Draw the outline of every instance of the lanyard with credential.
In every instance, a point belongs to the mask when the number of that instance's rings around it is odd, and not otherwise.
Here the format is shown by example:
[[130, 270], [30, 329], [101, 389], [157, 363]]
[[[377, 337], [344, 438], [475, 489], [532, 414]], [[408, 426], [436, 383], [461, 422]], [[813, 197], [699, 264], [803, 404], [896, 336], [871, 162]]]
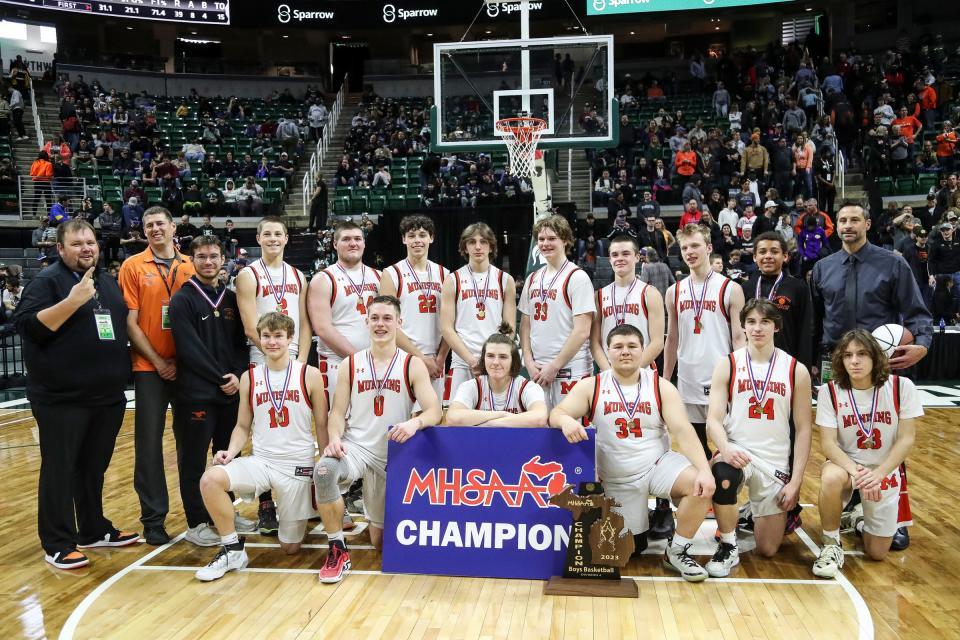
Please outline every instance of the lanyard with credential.
[[168, 295], [168, 301], [172, 296], [172, 287], [168, 279], [171, 273], [174, 286], [176, 283], [177, 270], [181, 261], [176, 254], [173, 258], [174, 266], [168, 269], [166, 274], [164, 274], [160, 267], [160, 261], [152, 250], [151, 251], [152, 256], [153, 254], [155, 267], [162, 280]]

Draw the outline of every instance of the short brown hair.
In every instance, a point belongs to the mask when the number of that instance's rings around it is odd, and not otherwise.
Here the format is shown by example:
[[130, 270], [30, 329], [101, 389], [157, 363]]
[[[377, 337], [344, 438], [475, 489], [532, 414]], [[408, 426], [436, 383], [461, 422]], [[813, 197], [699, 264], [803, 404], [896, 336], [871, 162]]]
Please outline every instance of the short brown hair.
[[209, 246], [217, 246], [222, 256], [224, 252], [223, 244], [218, 237], [211, 235], [200, 235], [193, 239], [189, 247], [190, 255], [194, 255], [199, 248]]
[[388, 295], [378, 295], [371, 300], [368, 306], [368, 308], [373, 306], [375, 304], [386, 304], [394, 307], [399, 315], [401, 310], [400, 305], [401, 303], [397, 297]]
[[293, 319], [287, 315], [276, 312], [269, 312], [260, 317], [256, 326], [257, 334], [260, 335], [264, 330], [271, 331], [275, 331], [280, 330], [285, 331], [289, 338], [293, 338], [296, 328]]
[[469, 260], [469, 255], [466, 250], [466, 246], [469, 239], [475, 235], [479, 235], [490, 244], [490, 259], [493, 260], [497, 254], [497, 241], [496, 236], [488, 224], [481, 222], [476, 222], [466, 227], [460, 235], [459, 244], [459, 253], [463, 259]]
[[334, 228], [334, 242], [337, 242], [345, 231], [358, 230], [362, 231], [362, 228], [356, 223], [350, 220], [346, 220], [336, 224]]
[[689, 223], [677, 231], [676, 238], [679, 243], [682, 238], [700, 234], [706, 245], [710, 246], [712, 243], [709, 229], [701, 225], [693, 223]]
[[833, 349], [831, 357], [831, 367], [833, 380], [841, 387], [845, 389], [852, 389], [852, 384], [843, 362], [843, 353], [852, 342], [858, 342], [866, 348], [872, 361], [871, 377], [873, 386], [877, 387], [885, 384], [890, 375], [890, 366], [887, 356], [871, 333], [863, 329], [854, 329], [844, 334]]
[[145, 210], [142, 216], [142, 220], [146, 221], [145, 220], [148, 216], [161, 214], [165, 216], [168, 222], [173, 222], [173, 217], [171, 213], [167, 208], [160, 206], [153, 206]]
[[744, 327], [747, 316], [751, 313], [755, 311], [759, 313], [763, 319], [768, 319], [773, 322], [777, 330], [781, 330], [783, 323], [783, 319], [782, 314], [773, 302], [762, 298], [755, 298], [748, 301], [741, 310], [740, 315], [740, 324]]
[[261, 233], [263, 228], [266, 224], [273, 223], [281, 225], [286, 236], [288, 234], [288, 230], [287, 226], [285, 222], [281, 217], [277, 216], [264, 216], [260, 221], [257, 226], [257, 236]]
[[423, 215], [410, 215], [401, 219], [399, 227], [402, 238], [411, 231], [422, 229], [428, 233], [431, 237], [435, 237], [435, 226], [431, 218]]
[[574, 239], [572, 230], [567, 219], [559, 215], [550, 215], [536, 222], [533, 227], [533, 239], [536, 240], [540, 232], [547, 228], [554, 231], [559, 238], [564, 244], [565, 248], [569, 249], [573, 244]]
[[83, 218], [72, 218], [58, 225], [56, 236], [56, 242], [62, 246], [67, 233], [77, 233], [85, 229], [90, 231], [96, 237], [96, 232], [93, 226]]
[[509, 374], [512, 378], [517, 377], [520, 373], [522, 362], [519, 350], [516, 343], [511, 337], [500, 332], [490, 335], [482, 346], [479, 361], [479, 368], [482, 375], [488, 375], [485, 365], [485, 356], [488, 344], [498, 344], [509, 345], [511, 349], [511, 362]]
[[631, 243], [636, 253], [640, 252], [639, 244], [636, 238], [627, 234], [618, 234], [608, 241], [608, 247], [612, 246], [615, 243]]

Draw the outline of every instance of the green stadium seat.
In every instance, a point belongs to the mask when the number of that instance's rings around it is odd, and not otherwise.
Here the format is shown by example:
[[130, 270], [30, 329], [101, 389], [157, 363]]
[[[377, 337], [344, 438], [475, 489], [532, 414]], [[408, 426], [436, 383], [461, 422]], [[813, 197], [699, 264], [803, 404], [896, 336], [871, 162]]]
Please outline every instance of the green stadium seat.
[[893, 178], [884, 176], [876, 178], [877, 188], [878, 186], [879, 195], [882, 197], [893, 195], [894, 191]]
[[896, 193], [899, 195], [908, 195], [916, 193], [916, 184], [914, 178], [909, 176], [901, 176], [896, 179]]

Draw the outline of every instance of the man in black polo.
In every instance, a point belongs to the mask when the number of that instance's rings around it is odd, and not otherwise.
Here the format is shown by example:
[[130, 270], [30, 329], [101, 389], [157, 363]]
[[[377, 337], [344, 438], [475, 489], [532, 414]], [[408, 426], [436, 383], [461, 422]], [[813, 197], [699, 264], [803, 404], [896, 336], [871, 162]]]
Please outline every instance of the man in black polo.
[[[909, 369], [927, 354], [932, 341], [932, 318], [923, 301], [920, 290], [909, 266], [903, 258], [893, 252], [867, 242], [867, 231], [870, 227], [870, 219], [863, 207], [855, 203], [846, 203], [838, 210], [836, 228], [842, 244], [841, 250], [818, 261], [812, 272], [811, 283], [814, 312], [815, 345], [820, 345], [822, 361], [827, 361], [832, 348], [846, 331], [861, 328], [871, 331], [884, 324], [902, 324], [915, 336], [915, 343], [898, 347], [889, 361], [892, 369]], [[906, 528], [900, 528], [894, 536], [891, 550], [902, 550], [910, 544]]]
[[[202, 499], [199, 483], [207, 465], [208, 451], [226, 450], [237, 418], [239, 406], [239, 378], [248, 364], [248, 350], [235, 295], [219, 282], [219, 273], [224, 264], [223, 247], [218, 237], [211, 235], [201, 235], [193, 239], [190, 247], [196, 272], [171, 299], [170, 308], [171, 327], [177, 351], [176, 411], [173, 425], [177, 443], [177, 454], [181, 496], [188, 525], [185, 539], [198, 546], [219, 546], [221, 536], [210, 528], [210, 519]], [[257, 523], [236, 516], [236, 526], [239, 533], [253, 533]]]
[[105, 472], [109, 465], [124, 416], [126, 401], [124, 394], [131, 372], [126, 323], [128, 310], [116, 280], [104, 272], [97, 272], [99, 249], [94, 228], [84, 220], [76, 219], [62, 223], [57, 230], [57, 249], [60, 259], [39, 273], [25, 288], [13, 319], [23, 342], [23, 354], [27, 370], [27, 395], [38, 426], [41, 461], [39, 485], [38, 529], [47, 562], [60, 569], [73, 569], [90, 563], [80, 549], [96, 547], [116, 547], [137, 543], [140, 534], [118, 531], [103, 513], [102, 497]]
[[960, 242], [957, 238], [953, 222], [947, 221], [940, 225], [941, 240], [930, 249], [928, 267], [930, 276], [949, 275], [954, 281], [953, 295], [955, 300], [960, 296], [957, 285], [960, 285]]

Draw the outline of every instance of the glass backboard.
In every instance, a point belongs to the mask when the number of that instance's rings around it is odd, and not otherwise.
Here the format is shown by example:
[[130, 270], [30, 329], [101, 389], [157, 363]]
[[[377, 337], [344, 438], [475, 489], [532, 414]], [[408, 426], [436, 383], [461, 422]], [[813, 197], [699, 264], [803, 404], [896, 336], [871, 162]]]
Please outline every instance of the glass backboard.
[[434, 104], [431, 115], [432, 147], [434, 151], [502, 148], [503, 142], [493, 128], [498, 119], [525, 115], [544, 119], [547, 124], [538, 148], [615, 147], [619, 119], [617, 103], [612, 93], [613, 71], [613, 35], [446, 43], [434, 44]]

